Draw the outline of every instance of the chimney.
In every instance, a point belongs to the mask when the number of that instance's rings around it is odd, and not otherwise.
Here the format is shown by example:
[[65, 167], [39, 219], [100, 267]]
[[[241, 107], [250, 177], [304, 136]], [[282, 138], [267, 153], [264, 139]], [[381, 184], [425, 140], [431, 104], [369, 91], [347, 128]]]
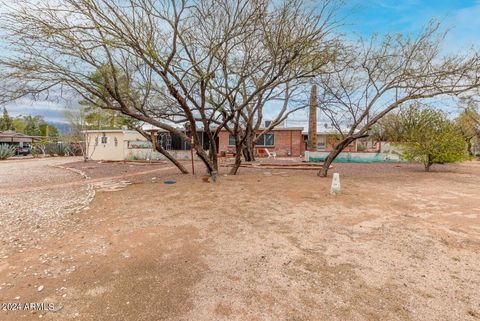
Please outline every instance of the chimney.
[[307, 151], [317, 151], [317, 89], [316, 85], [312, 85], [310, 100], [309, 115], [309, 128], [308, 132]]

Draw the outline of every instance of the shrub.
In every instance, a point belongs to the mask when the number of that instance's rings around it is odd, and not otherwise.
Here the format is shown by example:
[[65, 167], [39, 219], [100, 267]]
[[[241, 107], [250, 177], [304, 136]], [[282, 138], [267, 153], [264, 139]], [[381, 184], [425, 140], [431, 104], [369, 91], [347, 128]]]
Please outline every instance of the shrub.
[[0, 160], [8, 159], [9, 158], [15, 155], [16, 151], [15, 147], [7, 144], [0, 144]]
[[136, 155], [130, 152], [125, 158], [125, 160], [130, 161], [140, 160], [140, 158]]
[[31, 151], [31, 155], [35, 158], [39, 157], [39, 156], [41, 152], [41, 150], [36, 146], [32, 146]]
[[71, 150], [69, 146], [63, 143], [57, 143], [54, 149], [54, 153], [58, 155], [59, 156], [68, 156], [73, 153], [71, 151]]
[[402, 125], [402, 144], [404, 148], [403, 157], [408, 160], [413, 160], [421, 162], [425, 165], [425, 171], [429, 171], [431, 166], [435, 164], [452, 163], [468, 159], [467, 146], [462, 134], [458, 126], [447, 118], [442, 112], [429, 109], [424, 109], [413, 106], [399, 113]]
[[82, 156], [82, 151], [81, 147], [79, 143], [70, 143], [68, 146], [70, 153], [70, 155], [75, 156]]

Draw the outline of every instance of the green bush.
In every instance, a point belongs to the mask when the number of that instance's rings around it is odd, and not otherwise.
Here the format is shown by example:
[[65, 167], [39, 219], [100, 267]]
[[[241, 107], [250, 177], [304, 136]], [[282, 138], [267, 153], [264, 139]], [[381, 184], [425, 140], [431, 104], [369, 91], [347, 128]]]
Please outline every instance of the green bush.
[[69, 146], [63, 143], [57, 143], [53, 152], [59, 156], [68, 156], [72, 154], [72, 152]]
[[464, 138], [458, 126], [447, 118], [442, 112], [425, 108], [412, 107], [402, 110], [399, 114], [402, 126], [402, 133], [403, 157], [407, 160], [412, 160], [420, 162], [425, 165], [425, 170], [429, 171], [431, 166], [435, 164], [452, 163], [468, 159], [467, 146]]
[[35, 158], [39, 157], [39, 156], [41, 152], [37, 146], [32, 146], [31, 151], [31, 155]]
[[130, 161], [140, 160], [140, 158], [136, 155], [132, 153], [129, 153], [125, 158], [125, 160]]
[[8, 159], [9, 158], [15, 155], [16, 151], [15, 147], [7, 144], [0, 144], [0, 160]]

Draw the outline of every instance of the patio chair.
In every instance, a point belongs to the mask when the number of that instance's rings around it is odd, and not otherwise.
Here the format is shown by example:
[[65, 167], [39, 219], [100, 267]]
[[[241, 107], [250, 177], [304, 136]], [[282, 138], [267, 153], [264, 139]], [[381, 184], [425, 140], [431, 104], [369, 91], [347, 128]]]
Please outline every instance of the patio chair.
[[271, 153], [268, 149], [265, 148], [265, 151], [268, 157], [268, 158], [272, 158], [272, 156], [275, 160], [276, 158], [276, 152], [272, 151]]

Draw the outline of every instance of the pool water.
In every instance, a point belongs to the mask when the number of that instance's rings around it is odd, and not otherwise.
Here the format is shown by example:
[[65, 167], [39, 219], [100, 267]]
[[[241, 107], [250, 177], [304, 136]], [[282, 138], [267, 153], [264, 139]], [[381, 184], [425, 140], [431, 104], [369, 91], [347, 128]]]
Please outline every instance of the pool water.
[[[404, 162], [400, 159], [390, 158], [384, 154], [380, 153], [363, 153], [360, 155], [354, 155], [348, 154], [345, 156], [338, 156], [333, 162], [340, 163], [376, 163], [374, 162], [383, 163], [393, 163]], [[323, 157], [324, 156], [318, 156], [314, 157], [309, 157], [308, 160], [310, 162], [323, 162], [327, 156]]]

